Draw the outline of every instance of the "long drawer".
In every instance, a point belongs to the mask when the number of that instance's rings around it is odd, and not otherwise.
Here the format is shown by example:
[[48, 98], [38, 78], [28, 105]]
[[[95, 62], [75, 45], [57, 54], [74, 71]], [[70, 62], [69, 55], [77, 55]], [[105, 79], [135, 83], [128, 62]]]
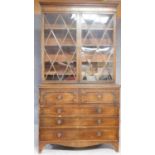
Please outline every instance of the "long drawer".
[[118, 128], [114, 128], [98, 129], [89, 128], [85, 129], [53, 129], [49, 129], [44, 128], [40, 129], [40, 141], [49, 141], [56, 140], [60, 141], [65, 140], [117, 140], [118, 138]]
[[52, 117], [44, 116], [46, 117], [41, 117], [40, 120], [40, 127], [66, 127], [71, 126], [75, 127], [84, 126], [97, 126], [95, 127], [101, 126], [105, 126], [103, 127], [108, 126], [108, 127], [111, 126], [118, 126], [119, 122], [118, 123], [118, 118], [113, 117], [115, 118], [106, 117], [108, 118], [104, 117], [105, 118], [99, 117], [61, 117], [63, 118], [59, 117]]
[[90, 89], [83, 88], [79, 89], [46, 89], [41, 91], [40, 105], [43, 107], [57, 105], [73, 104], [71, 105], [78, 104], [85, 104], [92, 103], [113, 104], [115, 105], [119, 103], [119, 90], [111, 89], [98, 89], [92, 88]]
[[40, 108], [40, 115], [55, 116], [88, 116], [86, 115], [92, 116], [96, 115], [97, 116], [110, 116], [110, 117], [114, 116], [118, 116], [118, 110], [119, 110], [117, 106], [109, 105], [99, 105], [83, 106], [76, 105], [68, 106], [70, 105], [62, 106], [56, 105], [52, 107], [48, 107]]

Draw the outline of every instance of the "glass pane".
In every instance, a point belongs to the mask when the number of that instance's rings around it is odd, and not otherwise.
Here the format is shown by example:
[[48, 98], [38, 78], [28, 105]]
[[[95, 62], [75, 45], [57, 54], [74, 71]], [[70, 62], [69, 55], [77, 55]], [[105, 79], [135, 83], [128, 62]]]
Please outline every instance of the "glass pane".
[[48, 13], [44, 15], [44, 24], [45, 22], [44, 29], [44, 43], [45, 47], [44, 50], [45, 72], [44, 74], [45, 80], [76, 80], [77, 75], [76, 70], [76, 21], [74, 17], [72, 16], [76, 17], [76, 14], [66, 14]]
[[82, 14], [81, 17], [81, 23], [82, 31], [81, 29], [82, 37], [81, 57], [82, 67], [82, 80], [89, 81], [109, 81], [113, 80], [113, 55], [114, 51], [113, 44], [113, 17], [112, 15], [94, 14]]

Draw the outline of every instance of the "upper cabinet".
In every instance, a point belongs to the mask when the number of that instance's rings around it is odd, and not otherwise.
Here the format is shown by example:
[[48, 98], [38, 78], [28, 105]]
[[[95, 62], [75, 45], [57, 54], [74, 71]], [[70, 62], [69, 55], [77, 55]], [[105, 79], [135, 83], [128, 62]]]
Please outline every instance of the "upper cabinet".
[[116, 18], [116, 9], [108, 7], [104, 8], [98, 7], [71, 7], [53, 7], [50, 11], [48, 7], [45, 12], [43, 10], [42, 19], [42, 77], [43, 81], [54, 82], [66, 82], [85, 83], [102, 82], [100, 83], [109, 82], [115, 82], [116, 62], [115, 38]]

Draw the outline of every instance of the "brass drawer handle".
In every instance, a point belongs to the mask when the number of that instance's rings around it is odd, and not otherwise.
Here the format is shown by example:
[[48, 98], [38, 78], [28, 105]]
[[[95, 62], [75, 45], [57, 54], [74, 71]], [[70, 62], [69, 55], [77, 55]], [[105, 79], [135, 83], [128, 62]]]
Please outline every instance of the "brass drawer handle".
[[63, 96], [62, 95], [58, 95], [57, 98], [57, 100], [62, 100], [63, 98]]
[[62, 109], [60, 108], [58, 108], [57, 111], [58, 114], [62, 113]]
[[86, 95], [86, 92], [84, 91], [81, 92], [82, 95]]
[[97, 131], [96, 134], [98, 137], [102, 136], [103, 133], [101, 131]]
[[102, 98], [102, 95], [101, 94], [97, 94], [97, 98], [100, 99]]
[[61, 138], [63, 136], [62, 132], [58, 132], [57, 135], [58, 138]]
[[97, 123], [99, 126], [102, 122], [102, 120], [100, 119], [99, 120], [98, 118]]
[[57, 122], [58, 125], [61, 125], [63, 121], [61, 120], [63, 119], [58, 119]]
[[73, 102], [77, 102], [77, 99], [73, 99]]
[[98, 107], [97, 109], [96, 107], [96, 111], [99, 115], [102, 111], [102, 109]]

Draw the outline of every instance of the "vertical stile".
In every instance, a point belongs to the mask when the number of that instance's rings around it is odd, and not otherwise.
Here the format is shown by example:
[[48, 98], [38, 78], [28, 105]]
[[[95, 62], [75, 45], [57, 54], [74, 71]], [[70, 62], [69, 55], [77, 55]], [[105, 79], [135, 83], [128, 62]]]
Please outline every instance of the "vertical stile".
[[77, 79], [79, 83], [81, 79], [81, 55], [80, 57], [81, 53], [81, 16], [80, 12], [78, 13], [77, 14]]
[[45, 67], [44, 56], [44, 46], [45, 48], [44, 43], [44, 25], [45, 27], [44, 22], [44, 14], [41, 14], [41, 67], [42, 65], [41, 71], [42, 81], [46, 80], [45, 79], [44, 72]]
[[114, 50], [113, 61], [113, 75], [114, 73], [113, 78], [113, 82], [115, 82], [116, 78], [116, 13], [114, 13], [113, 16], [114, 16], [113, 21], [114, 25], [113, 23], [113, 46]]

